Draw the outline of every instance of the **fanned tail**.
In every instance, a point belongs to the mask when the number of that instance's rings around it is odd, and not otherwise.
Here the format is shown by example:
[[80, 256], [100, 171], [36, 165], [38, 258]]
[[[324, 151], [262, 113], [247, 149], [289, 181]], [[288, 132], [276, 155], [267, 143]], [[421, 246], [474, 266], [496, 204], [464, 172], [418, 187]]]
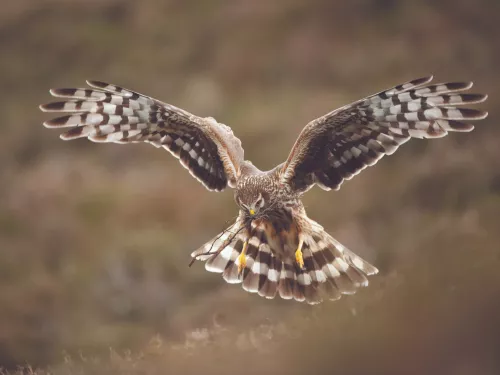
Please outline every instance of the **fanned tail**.
[[192, 257], [199, 260], [206, 261], [205, 268], [211, 272], [221, 273], [225, 281], [229, 283], [241, 283], [244, 290], [271, 299], [278, 295], [284, 299], [294, 299], [298, 301], [305, 301], [310, 304], [317, 304], [327, 299], [336, 300], [340, 298], [342, 294], [354, 294], [357, 289], [368, 285], [367, 276], [376, 274], [379, 270], [349, 250], [324, 231], [320, 225], [309, 219], [312, 226], [312, 232], [304, 235], [304, 244], [302, 249], [304, 262], [304, 268], [300, 268], [293, 257], [294, 252], [286, 249], [290, 256], [281, 256], [282, 252], [273, 252], [268, 241], [264, 223], [253, 228], [253, 234], [248, 240], [248, 246], [246, 252], [246, 264], [242, 272], [238, 273], [239, 259], [244, 243], [247, 239], [244, 231], [238, 232], [242, 224], [238, 220], [225, 231], [192, 253]]

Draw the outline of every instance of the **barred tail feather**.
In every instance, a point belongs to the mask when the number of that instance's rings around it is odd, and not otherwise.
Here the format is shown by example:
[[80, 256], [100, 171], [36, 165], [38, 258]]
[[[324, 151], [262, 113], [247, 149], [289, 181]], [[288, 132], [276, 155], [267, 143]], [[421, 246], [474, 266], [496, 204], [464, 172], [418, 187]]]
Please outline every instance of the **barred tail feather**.
[[221, 273], [225, 281], [229, 283], [241, 283], [244, 290], [270, 299], [278, 295], [284, 299], [294, 299], [298, 301], [305, 301], [310, 304], [317, 304], [326, 299], [333, 300], [339, 299], [342, 294], [353, 294], [360, 288], [368, 285], [367, 276], [376, 274], [379, 270], [349, 250], [324, 231], [322, 227], [313, 222], [313, 228], [312, 233], [306, 234], [302, 250], [304, 258], [304, 269], [300, 268], [294, 259], [294, 251], [290, 251], [290, 256], [282, 258], [273, 252], [268, 242], [264, 228], [257, 227], [249, 241], [246, 254], [246, 265], [241, 274], [238, 273], [239, 257], [246, 239], [244, 233], [235, 233], [241, 224], [237, 221], [232, 227], [191, 254], [193, 258], [206, 261], [205, 268], [211, 272]]

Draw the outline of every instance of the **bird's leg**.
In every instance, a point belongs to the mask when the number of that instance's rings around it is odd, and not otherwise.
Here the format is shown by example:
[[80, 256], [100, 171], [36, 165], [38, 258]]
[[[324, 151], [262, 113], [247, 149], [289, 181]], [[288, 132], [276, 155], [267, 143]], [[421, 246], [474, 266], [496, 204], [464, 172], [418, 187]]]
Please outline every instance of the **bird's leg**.
[[241, 274], [242, 272], [246, 266], [246, 252], [248, 245], [248, 243], [249, 239], [247, 238], [244, 243], [243, 246], [243, 248], [239, 256], [238, 257], [238, 274]]
[[303, 269], [304, 267], [304, 263], [302, 250], [303, 242], [304, 242], [303, 238], [301, 234], [299, 234], [299, 242], [298, 247], [295, 253], [295, 259], [300, 268]]

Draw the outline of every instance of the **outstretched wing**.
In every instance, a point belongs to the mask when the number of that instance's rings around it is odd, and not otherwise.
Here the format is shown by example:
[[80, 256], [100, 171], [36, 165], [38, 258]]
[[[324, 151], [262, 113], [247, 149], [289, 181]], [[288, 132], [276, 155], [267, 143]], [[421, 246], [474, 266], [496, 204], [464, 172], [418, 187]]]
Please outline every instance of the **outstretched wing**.
[[226, 186], [235, 187], [238, 170], [244, 154], [240, 140], [234, 136], [232, 131], [228, 126], [218, 123], [212, 118], [200, 118], [176, 107], [133, 91], [98, 81], [86, 81], [92, 89], [54, 89], [49, 92], [54, 96], [65, 100], [39, 106], [41, 110], [47, 112], [65, 112], [70, 114], [47, 121], [43, 125], [49, 128], [72, 127], [60, 136], [64, 141], [84, 137], [95, 142], [108, 142], [121, 143], [144, 142], [150, 143], [157, 147], [164, 147], [180, 160], [181, 164], [208, 189], [222, 191]]
[[399, 146], [412, 138], [436, 138], [445, 136], [448, 131], [470, 132], [475, 127], [465, 122], [483, 119], [488, 115], [485, 111], [456, 107], [462, 105], [484, 102], [488, 96], [480, 94], [459, 93], [472, 88], [472, 83], [463, 82], [429, 85], [433, 77], [429, 76], [405, 83], [355, 102], [333, 111], [307, 124], [299, 136], [281, 171], [282, 182], [289, 184], [296, 192], [305, 192], [315, 184], [326, 190], [334, 189], [338, 190], [345, 179], [349, 180], [365, 168], [374, 164], [385, 155], [393, 154]]

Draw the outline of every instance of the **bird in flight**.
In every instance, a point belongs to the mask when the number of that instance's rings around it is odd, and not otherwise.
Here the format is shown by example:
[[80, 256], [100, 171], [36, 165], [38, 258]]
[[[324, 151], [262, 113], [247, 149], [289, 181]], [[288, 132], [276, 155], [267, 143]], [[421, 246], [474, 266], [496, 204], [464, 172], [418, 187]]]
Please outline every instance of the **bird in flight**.
[[431, 76], [413, 80], [346, 105], [312, 121], [304, 127], [285, 161], [270, 171], [262, 171], [245, 159], [241, 142], [229, 127], [210, 117], [202, 118], [169, 104], [124, 88], [98, 81], [86, 81], [90, 88], [73, 88], [53, 89], [49, 93], [63, 100], [39, 106], [42, 111], [68, 113], [44, 123], [47, 128], [68, 128], [59, 136], [64, 140], [87, 138], [94, 142], [132, 143], [143, 142], [164, 148], [174, 155], [189, 172], [210, 191], [221, 191], [228, 187], [233, 188], [239, 214], [234, 223], [221, 233], [191, 254], [194, 260], [204, 261], [207, 271], [220, 273], [227, 283], [242, 283], [243, 289], [267, 298], [279, 297], [315, 304], [327, 299], [336, 300], [343, 294], [354, 294], [358, 288], [369, 285], [367, 277], [378, 272], [376, 268], [341, 244], [325, 231], [322, 226], [308, 217], [301, 201], [301, 196], [315, 185], [325, 190], [338, 190], [343, 182], [350, 179], [368, 166], [372, 166], [385, 155], [390, 155], [411, 138], [439, 138], [451, 131], [468, 132], [474, 129], [469, 122], [486, 118], [487, 112], [461, 106], [486, 101], [487, 95], [463, 93], [472, 87], [472, 82], [431, 84]]

